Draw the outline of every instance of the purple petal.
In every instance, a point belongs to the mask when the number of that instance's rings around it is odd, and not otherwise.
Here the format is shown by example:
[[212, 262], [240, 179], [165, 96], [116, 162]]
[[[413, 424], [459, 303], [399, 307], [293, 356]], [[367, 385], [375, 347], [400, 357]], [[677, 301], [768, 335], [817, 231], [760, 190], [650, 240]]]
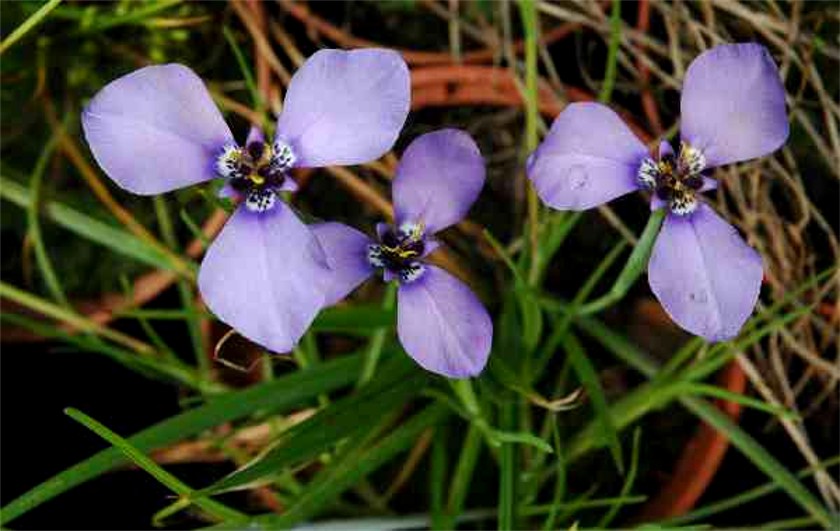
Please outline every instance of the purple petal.
[[371, 241], [366, 235], [352, 228], [342, 224], [333, 222], [316, 224], [311, 227], [326, 255], [328, 263], [332, 269], [330, 286], [325, 296], [324, 306], [330, 306], [342, 300], [360, 284], [374, 273], [374, 269], [367, 259], [367, 249]]
[[722, 341], [736, 336], [744, 323], [751, 314], [758, 299], [763, 273], [761, 256], [745, 243], [734, 228], [717, 215], [711, 207], [702, 202], [696, 211], [688, 216], [668, 215], [654, 246], [650, 260], [648, 274], [651, 288], [671, 318], [683, 328], [710, 341]]
[[142, 68], [115, 80], [100, 90], [82, 113], [82, 123], [85, 136], [96, 160], [106, 173], [122, 188], [137, 194], [159, 194], [215, 178], [214, 161], [223, 146], [234, 142], [231, 132], [199, 77], [187, 67], [175, 63]]
[[443, 270], [427, 264], [424, 274], [416, 281], [401, 285], [398, 292], [398, 335], [405, 350], [417, 363], [427, 370], [453, 378], [463, 378], [477, 375], [484, 368], [490, 351], [492, 339], [492, 323], [486, 309], [466, 285]]
[[569, 104], [554, 122], [546, 138], [529, 160], [527, 172], [543, 202], [558, 210], [586, 210], [638, 189], [637, 174], [642, 158], [649, 156], [648, 149], [632, 132], [617, 114], [607, 107], [597, 103], [584, 102]]
[[322, 306], [330, 275], [325, 256], [312, 231], [302, 223], [288, 206], [278, 201], [271, 211], [255, 214], [240, 205], [207, 252], [200, 268], [198, 283], [203, 299], [216, 316], [249, 339], [275, 352], [289, 352], [309, 326]]
[[483, 187], [485, 179], [485, 167], [479, 148], [466, 132], [453, 129], [445, 129], [422, 135], [414, 140], [405, 151], [396, 172], [392, 190], [397, 225], [406, 222], [419, 222], [424, 224], [426, 234], [433, 234], [463, 219]]
[[704, 153], [707, 168], [763, 156], [779, 148], [788, 138], [788, 121], [785, 106], [785, 92], [776, 65], [764, 47], [754, 43], [721, 45], [703, 53], [690, 64], [684, 79], [681, 104], [681, 138]]
[[392, 147], [406, 119], [410, 101], [410, 81], [408, 67], [400, 55], [394, 51], [379, 49], [362, 49], [353, 51], [331, 50], [320, 50], [310, 57], [292, 78], [277, 126], [277, 138], [291, 144], [297, 158], [297, 167], [307, 167], [360, 164], [378, 158]]

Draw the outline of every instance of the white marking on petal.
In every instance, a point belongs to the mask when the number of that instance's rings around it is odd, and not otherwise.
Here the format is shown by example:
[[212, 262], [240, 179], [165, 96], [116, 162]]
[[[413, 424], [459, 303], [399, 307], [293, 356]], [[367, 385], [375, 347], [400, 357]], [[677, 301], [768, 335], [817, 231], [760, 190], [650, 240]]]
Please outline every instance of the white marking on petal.
[[405, 221], [398, 228], [399, 235], [403, 238], [409, 239], [417, 241], [423, 238], [424, 226], [422, 223]]
[[689, 194], [685, 194], [671, 200], [670, 204], [670, 208], [673, 213], [677, 215], [684, 216], [692, 213], [698, 208], [698, 201], [694, 193]]
[[225, 146], [222, 152], [216, 160], [216, 171], [221, 177], [228, 178], [236, 176], [239, 172], [239, 164], [242, 154], [242, 149], [235, 145], [231, 144]]
[[271, 164], [276, 168], [283, 171], [287, 171], [291, 169], [296, 162], [297, 158], [290, 145], [282, 141], [279, 140], [274, 143]]
[[689, 175], [696, 175], [703, 171], [706, 167], [706, 159], [703, 153], [699, 149], [695, 148], [684, 142], [681, 144], [678, 163], [684, 174]]
[[408, 265], [401, 270], [400, 270], [399, 274], [401, 282], [406, 283], [410, 283], [415, 281], [421, 277], [426, 271], [425, 265], [419, 262], [415, 262]]
[[658, 165], [652, 158], [648, 157], [642, 161], [637, 174], [637, 179], [640, 184], [646, 188], [651, 189], [655, 189], [659, 175]]
[[248, 195], [245, 204], [249, 211], [256, 212], [264, 212], [271, 209], [275, 206], [277, 200], [277, 196], [275, 192], [269, 189], [253, 189]]
[[369, 244], [368, 249], [367, 258], [370, 264], [375, 267], [384, 267], [385, 263], [382, 259], [382, 250], [380, 245], [376, 244]]

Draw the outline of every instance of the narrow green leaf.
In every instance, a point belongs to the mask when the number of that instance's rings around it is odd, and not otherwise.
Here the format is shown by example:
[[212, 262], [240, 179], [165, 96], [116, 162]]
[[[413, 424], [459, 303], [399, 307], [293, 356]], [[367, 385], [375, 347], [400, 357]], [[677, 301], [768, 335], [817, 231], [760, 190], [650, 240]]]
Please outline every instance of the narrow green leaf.
[[824, 506], [804, 487], [800, 481], [751, 436], [744, 431], [715, 406], [703, 400], [689, 397], [683, 397], [679, 400], [684, 406], [704, 421], [725, 435], [732, 445], [740, 450], [759, 469], [777, 482], [785, 492], [805, 510], [820, 525], [827, 529], [831, 528], [835, 522]]
[[[627, 497], [632, 489], [638, 472], [639, 448], [641, 430], [637, 428], [634, 432], [633, 437], [631, 459], [630, 466], [620, 493], [620, 499]], [[623, 505], [623, 501], [618, 501], [610, 507], [598, 524], [598, 528], [608, 529], [610, 524], [617, 514]]]
[[430, 506], [431, 518], [431, 528], [435, 530], [443, 530], [446, 521], [444, 496], [444, 489], [447, 483], [446, 478], [448, 456], [446, 444], [448, 440], [447, 436], [449, 432], [447, 424], [441, 424], [436, 430], [435, 436], [432, 443], [431, 466], [429, 478]]
[[[830, 527], [832, 523], [831, 517], [819, 501], [781, 464], [748, 434], [735, 424], [723, 413], [714, 406], [703, 400], [684, 396], [677, 396], [678, 401], [700, 418], [726, 435], [734, 447], [738, 448], [758, 468], [781, 485], [784, 491], [823, 526]], [[593, 333], [591, 337], [621, 357], [635, 369], [652, 378], [658, 370], [657, 364], [625, 339], [602, 326], [594, 326], [594, 320], [581, 320]]]
[[649, 258], [665, 217], [666, 209], [662, 208], [652, 213], [643, 231], [626, 264], [608, 293], [601, 297], [582, 306], [579, 311], [579, 315], [587, 315], [598, 312], [620, 301], [634, 284], [641, 274], [646, 271]]
[[[247, 529], [285, 529], [312, 518], [343, 492], [391, 460], [399, 454], [408, 450], [422, 432], [439, 423], [446, 415], [446, 408], [437, 404], [428, 407], [404, 422], [385, 437], [372, 444], [347, 444], [347, 452], [337, 458], [329, 465], [316, 475], [286, 512], [281, 515], [271, 514], [258, 517], [247, 523]], [[223, 525], [218, 528], [242, 528], [237, 526]]]
[[780, 418], [801, 419], [794, 411], [781, 407], [772, 405], [762, 401], [712, 385], [699, 383], [687, 383], [677, 387], [687, 395], [699, 395], [722, 399], [761, 411]]
[[621, 0], [613, 0], [610, 21], [610, 37], [609, 41], [607, 61], [605, 69], [605, 76], [601, 91], [599, 95], [599, 101], [605, 104], [610, 102], [612, 93], [616, 78], [618, 57], [618, 51], [621, 38], [621, 27], [622, 23], [621, 14]]
[[68, 308], [69, 304], [60, 281], [55, 273], [42, 236], [38, 208], [40, 194], [44, 173], [53, 153], [57, 139], [53, 136], [43, 149], [31, 174], [29, 191], [33, 199], [26, 210], [28, 230], [32, 243], [37, 264], [47, 287], [53, 299], [62, 306]]
[[[41, 207], [41, 214], [60, 226], [82, 237], [99, 244], [119, 254], [139, 261], [155, 268], [163, 268], [178, 273], [180, 269], [177, 264], [173, 264], [169, 257], [157, 249], [149, 245], [132, 234], [73, 209], [57, 201], [47, 201]], [[32, 202], [31, 193], [24, 187], [7, 177], [0, 177], [0, 197], [24, 209], [29, 208]], [[184, 262], [189, 264], [193, 276], [197, 268], [193, 262]]]
[[536, 448], [543, 452], [550, 454], [554, 451], [552, 447], [549, 443], [537, 436], [529, 432], [524, 431], [516, 432], [512, 432], [495, 429], [491, 429], [491, 438], [498, 444], [503, 444], [508, 445], [515, 443], [528, 445]]
[[[516, 484], [518, 480], [516, 447], [510, 443], [502, 447], [500, 454], [499, 501], [498, 518], [498, 526], [499, 530], [515, 529]], [[500, 424], [503, 429], [513, 429], [515, 425], [515, 407], [513, 403], [506, 403], [501, 405], [500, 416]]]
[[567, 334], [563, 339], [564, 348], [568, 355], [571, 364], [581, 383], [587, 392], [592, 404], [595, 414], [608, 441], [611, 454], [620, 473], [624, 474], [624, 467], [620, 443], [608, 402], [594, 367], [586, 356], [578, 340], [571, 334]]
[[249, 92], [253, 104], [258, 113], [261, 113], [263, 103], [252, 74], [247, 62], [241, 49], [238, 45], [234, 36], [227, 26], [223, 26], [222, 30], [225, 38], [232, 50]]
[[151, 475], [162, 484], [180, 496], [189, 499], [216, 520], [227, 521], [243, 521], [247, 516], [208, 498], [199, 497], [193, 499], [193, 491], [173, 475], [162, 468], [152, 459], [134, 447], [127, 441], [100, 423], [80, 411], [73, 408], [66, 408], [65, 413], [104, 439], [121, 452], [136, 465]]
[[[782, 488], [775, 482], [771, 481], [728, 498], [696, 508], [689, 513], [678, 517], [668, 519], [661, 523], [668, 525], [681, 525], [709, 517], [731, 509], [741, 509], [745, 504], [778, 491]], [[809, 467], [799, 471], [795, 476], [801, 479], [811, 476], [819, 470], [828, 468], [840, 464], [840, 455], [821, 462], [818, 467]]]
[[19, 26], [8, 35], [0, 44], [0, 55], [4, 52], [19, 40], [25, 36], [35, 27], [42, 22], [47, 16], [54, 9], [60, 4], [61, 0], [49, 0], [42, 5], [38, 10], [29, 17]]
[[320, 312], [310, 329], [319, 332], [348, 333], [364, 335], [369, 334], [380, 328], [393, 326], [395, 321], [395, 311], [376, 306], [359, 305], [350, 307], [344, 306], [328, 308]]
[[[386, 340], [391, 332], [391, 326], [384, 326], [374, 331], [372, 336], [369, 341], [365, 364], [359, 379], [358, 385], [362, 386], [373, 378]], [[386, 286], [382, 304], [382, 310], [392, 315], [396, 303], [397, 283], [391, 282]]]
[[275, 475], [284, 468], [318, 455], [332, 447], [340, 441], [359, 432], [366, 432], [390, 410], [403, 407], [405, 403], [422, 390], [425, 376], [402, 357], [395, 357], [380, 373], [379, 377], [372, 385], [366, 386], [359, 392], [337, 401], [291, 429], [286, 435], [284, 443], [242, 468], [201, 491], [206, 494], [215, 494], [252, 485]]
[[472, 482], [472, 478], [481, 448], [481, 431], [476, 424], [470, 424], [464, 441], [450, 485], [449, 496], [446, 509], [446, 516], [442, 528], [447, 529], [454, 529], [454, 524], [463, 509], [463, 505]]
[[[206, 405], [174, 416], [140, 432], [128, 439], [131, 444], [140, 451], [147, 452], [198, 434], [217, 425], [250, 415], [259, 410], [266, 412], [284, 411], [304, 404], [319, 394], [337, 389], [355, 381], [362, 362], [361, 356], [357, 354], [322, 363], [317, 371], [299, 371], [261, 385], [211, 398]], [[102, 451], [42, 483], [6, 505], [0, 512], [0, 523], [5, 524], [58, 495], [119, 466], [124, 465], [126, 461], [116, 448]]]

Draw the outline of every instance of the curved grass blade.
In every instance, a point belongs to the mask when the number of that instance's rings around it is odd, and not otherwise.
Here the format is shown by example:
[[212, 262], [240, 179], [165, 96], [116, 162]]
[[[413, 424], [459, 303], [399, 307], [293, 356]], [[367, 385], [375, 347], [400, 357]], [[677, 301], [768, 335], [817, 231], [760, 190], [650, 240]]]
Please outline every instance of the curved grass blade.
[[403, 405], [422, 390], [425, 374], [418, 371], [403, 357], [396, 357], [382, 369], [375, 383], [365, 387], [359, 392], [337, 401], [291, 429], [287, 434], [285, 442], [251, 463], [227, 476], [201, 492], [205, 494], [214, 494], [246, 487], [272, 477], [285, 468], [294, 464], [319, 455], [347, 437], [367, 432], [390, 411]]
[[[271, 412], [283, 411], [306, 403], [317, 395], [343, 387], [355, 381], [362, 364], [361, 356], [357, 354], [320, 364], [317, 371], [300, 371], [245, 390], [226, 394], [213, 398], [205, 405], [174, 416], [136, 434], [127, 440], [140, 451], [147, 452], [200, 433], [219, 424], [248, 416], [256, 411]], [[0, 524], [5, 524], [58, 495], [126, 463], [119, 451], [112, 448], [98, 453], [44, 482], [12, 501], [0, 510]]]
[[570, 332], [564, 336], [562, 341], [570, 362], [580, 381], [590, 397], [594, 411], [602, 427], [602, 431], [608, 442], [611, 454], [618, 470], [623, 475], [624, 467], [620, 443], [610, 408], [594, 367], [586, 356], [579, 342]]
[[161, 483], [184, 499], [189, 500], [199, 507], [214, 519], [223, 521], [243, 521], [247, 516], [211, 499], [202, 497], [193, 497], [193, 491], [176, 477], [161, 467], [152, 459], [134, 447], [125, 439], [82, 412], [73, 408], [66, 408], [65, 413], [104, 439], [121, 452], [136, 465], [151, 475]]
[[[304, 489], [293, 505], [282, 515], [270, 514], [255, 518], [245, 524], [250, 529], [288, 529], [298, 523], [312, 518], [343, 492], [376, 470], [399, 454], [408, 450], [421, 433], [439, 423], [447, 414], [446, 408], [438, 403], [428, 407], [405, 422], [377, 442], [370, 444], [364, 442], [364, 436], [358, 441], [352, 441], [346, 445], [346, 451], [320, 472], [315, 477]], [[243, 524], [236, 526], [222, 524], [213, 528], [226, 529], [243, 528]]]
[[[177, 273], [182, 272], [179, 265], [175, 263], [164, 253], [130, 233], [81, 212], [56, 201], [47, 201], [41, 207], [41, 214], [62, 227], [82, 237], [99, 244], [119, 254], [139, 261], [155, 268], [162, 268]], [[29, 208], [32, 202], [32, 196], [26, 188], [6, 177], [0, 177], [0, 197], [24, 209]], [[184, 260], [194, 277], [196, 267], [194, 263]]]

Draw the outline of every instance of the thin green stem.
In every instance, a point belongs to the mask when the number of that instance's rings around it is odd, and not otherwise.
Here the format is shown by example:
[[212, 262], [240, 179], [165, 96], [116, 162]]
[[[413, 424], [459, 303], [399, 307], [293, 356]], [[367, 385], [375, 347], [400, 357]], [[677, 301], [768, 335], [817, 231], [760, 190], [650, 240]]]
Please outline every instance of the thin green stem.
[[[500, 455], [499, 509], [498, 514], [498, 526], [500, 530], [516, 529], [516, 489], [518, 473], [516, 445], [510, 444], [505, 444], [501, 446]], [[500, 418], [501, 428], [509, 431], [515, 429], [515, 408], [512, 402], [501, 404], [500, 411]]]
[[628, 260], [609, 292], [603, 296], [582, 306], [578, 311], [578, 315], [587, 315], [596, 313], [620, 301], [626, 294], [638, 278], [646, 269], [651, 252], [664, 220], [666, 214], [665, 209], [660, 209], [652, 213], [644, 230]]
[[604, 82], [599, 97], [599, 101], [606, 104], [610, 101], [615, 82], [617, 70], [617, 58], [621, 35], [621, 0], [613, 0], [610, 21], [610, 37]]
[[156, 354], [150, 346], [118, 331], [113, 330], [106, 327], [63, 307], [58, 306], [35, 295], [0, 281], [0, 297], [4, 297], [41, 314], [69, 325], [83, 331], [94, 333], [130, 349], [140, 354]]
[[[535, 0], [520, 0], [519, 5], [525, 39], [525, 106], [526, 116], [525, 139], [525, 151], [529, 154], [534, 152], [538, 143], [538, 71], [537, 67], [538, 51], [538, 15]], [[529, 284], [533, 285], [537, 281], [539, 274], [539, 218], [540, 214], [538, 197], [535, 190], [532, 186], [528, 186], [527, 193], [528, 233], [531, 252], [530, 267], [528, 277]]]
[[[362, 386], [371, 380], [374, 375], [387, 338], [390, 331], [390, 327], [383, 327], [376, 330], [373, 334], [370, 341], [362, 372], [359, 379], [358, 386]], [[394, 309], [396, 299], [397, 284], [394, 282], [387, 285], [382, 305], [383, 309], [389, 311]]]
[[22, 38], [45, 19], [49, 13], [59, 5], [62, 0], [50, 0], [28, 18], [0, 43], [0, 54], [2, 54], [14, 44]]
[[[240, 70], [244, 78], [245, 83], [251, 97], [256, 112], [261, 116], [263, 112], [263, 100], [260, 94], [250, 69], [242, 51], [238, 45], [234, 36], [227, 26], [223, 26], [222, 30], [224, 36], [232, 50]], [[253, 124], [257, 126], [262, 124]]]
[[62, 306], [69, 308], [70, 305], [59, 280], [54, 270], [45, 246], [41, 230], [39, 213], [40, 193], [44, 175], [47, 165], [51, 159], [56, 143], [56, 138], [52, 137], [44, 148], [37, 161], [30, 180], [30, 188], [31, 200], [26, 210], [29, 235], [31, 239], [36, 260], [45, 283], [53, 299]]
[[134, 447], [126, 440], [95, 420], [78, 410], [69, 407], [65, 413], [104, 439], [119, 450], [136, 465], [146, 471], [161, 483], [184, 499], [188, 499], [216, 520], [223, 521], [242, 521], [247, 519], [246, 515], [219, 503], [209, 498], [203, 497], [192, 498], [193, 490], [182, 482], [176, 477], [162, 468], [152, 459]]
[[[177, 288], [181, 304], [183, 308], [190, 338], [199, 372], [202, 376], [209, 378], [211, 366], [201, 330], [200, 318], [195, 307], [195, 295], [189, 282], [180, 278], [177, 283]], [[179, 246], [170, 214], [166, 203], [166, 199], [162, 196], [154, 196], [153, 203], [162, 238], [171, 249], [177, 250]]]

